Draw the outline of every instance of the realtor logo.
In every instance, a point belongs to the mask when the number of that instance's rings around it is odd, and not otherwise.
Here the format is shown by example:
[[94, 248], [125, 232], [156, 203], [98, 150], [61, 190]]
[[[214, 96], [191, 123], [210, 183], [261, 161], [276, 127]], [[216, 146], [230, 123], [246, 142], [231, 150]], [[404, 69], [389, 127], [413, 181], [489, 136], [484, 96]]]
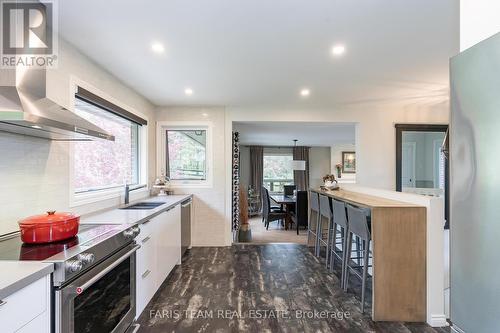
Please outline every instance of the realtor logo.
[[54, 63], [57, 58], [54, 51], [56, 42], [55, 33], [54, 3], [50, 1], [23, 1], [1, 0], [1, 58], [1, 67], [30, 66], [53, 67]]

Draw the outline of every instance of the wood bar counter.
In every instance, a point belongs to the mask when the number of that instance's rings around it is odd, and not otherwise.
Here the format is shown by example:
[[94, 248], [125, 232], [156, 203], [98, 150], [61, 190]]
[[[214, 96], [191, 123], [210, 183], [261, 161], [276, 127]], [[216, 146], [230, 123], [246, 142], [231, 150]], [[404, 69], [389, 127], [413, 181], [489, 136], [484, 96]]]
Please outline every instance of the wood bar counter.
[[361, 207], [371, 208], [371, 223], [373, 258], [372, 320], [377, 321], [426, 322], [426, 207], [350, 191], [340, 189], [334, 191], [328, 190], [312, 189], [312, 191]]

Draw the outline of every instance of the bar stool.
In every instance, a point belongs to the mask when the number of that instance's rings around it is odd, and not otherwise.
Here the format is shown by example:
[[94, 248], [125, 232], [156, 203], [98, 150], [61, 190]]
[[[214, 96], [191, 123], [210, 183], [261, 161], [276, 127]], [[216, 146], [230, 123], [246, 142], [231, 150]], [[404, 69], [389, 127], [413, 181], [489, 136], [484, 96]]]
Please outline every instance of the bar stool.
[[[331, 238], [331, 232], [333, 225], [333, 216], [331, 206], [331, 199], [327, 196], [319, 193], [320, 218], [319, 218], [317, 235], [318, 253], [318, 257], [320, 254], [321, 246], [326, 246], [325, 261], [325, 265], [328, 269], [330, 250]], [[326, 241], [324, 238], [326, 234]]]
[[[345, 257], [347, 252], [346, 250], [347, 246], [346, 242], [349, 231], [349, 226], [346, 213], [346, 207], [344, 202], [334, 199], [332, 200], [333, 218], [333, 227], [331, 240], [330, 253], [330, 270], [332, 273], [334, 268], [335, 258], [340, 260], [342, 265], [341, 270], [341, 288], [343, 288], [345, 275], [346, 261]], [[337, 246], [337, 245], [341, 246], [340, 251]]]
[[307, 242], [308, 246], [310, 242], [310, 236], [313, 235], [314, 243], [314, 255], [318, 257], [319, 250], [318, 252], [317, 233], [318, 222], [320, 214], [319, 209], [319, 197], [317, 192], [309, 191], [309, 217], [308, 221]]
[[[347, 204], [348, 230], [346, 256], [346, 266], [344, 286], [344, 290], [347, 291], [349, 280], [349, 274], [352, 273], [362, 280], [361, 311], [363, 314], [364, 312], [366, 284], [368, 277], [369, 262], [370, 252], [371, 234], [369, 220], [366, 210]], [[351, 265], [352, 239], [353, 235], [356, 235], [362, 241], [363, 265]], [[362, 274], [357, 270], [362, 267]]]

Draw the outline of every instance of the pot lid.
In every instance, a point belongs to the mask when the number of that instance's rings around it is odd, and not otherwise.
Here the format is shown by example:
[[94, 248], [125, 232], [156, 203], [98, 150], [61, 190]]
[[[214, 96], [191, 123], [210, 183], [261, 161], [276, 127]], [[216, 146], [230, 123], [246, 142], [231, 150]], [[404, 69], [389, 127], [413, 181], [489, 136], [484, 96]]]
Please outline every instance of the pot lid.
[[68, 221], [72, 219], [79, 218], [79, 216], [69, 212], [63, 212], [49, 211], [45, 214], [31, 216], [19, 221], [19, 225], [39, 225], [59, 223], [63, 223]]

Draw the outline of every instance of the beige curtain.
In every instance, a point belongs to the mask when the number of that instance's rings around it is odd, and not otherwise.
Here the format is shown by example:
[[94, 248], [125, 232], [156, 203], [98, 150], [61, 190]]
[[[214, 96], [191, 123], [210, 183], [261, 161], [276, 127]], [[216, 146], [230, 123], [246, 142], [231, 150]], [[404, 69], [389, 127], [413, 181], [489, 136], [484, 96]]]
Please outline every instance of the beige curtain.
[[[250, 184], [254, 189], [256, 193], [262, 196], [261, 191], [262, 191], [263, 177], [263, 154], [264, 150], [262, 146], [250, 146]], [[259, 203], [259, 212], [261, 207]]]
[[297, 187], [297, 190], [309, 190], [309, 151], [310, 147], [297, 146], [293, 148], [293, 160], [302, 160], [306, 162], [306, 171], [300, 170], [294, 170], [294, 182]]

